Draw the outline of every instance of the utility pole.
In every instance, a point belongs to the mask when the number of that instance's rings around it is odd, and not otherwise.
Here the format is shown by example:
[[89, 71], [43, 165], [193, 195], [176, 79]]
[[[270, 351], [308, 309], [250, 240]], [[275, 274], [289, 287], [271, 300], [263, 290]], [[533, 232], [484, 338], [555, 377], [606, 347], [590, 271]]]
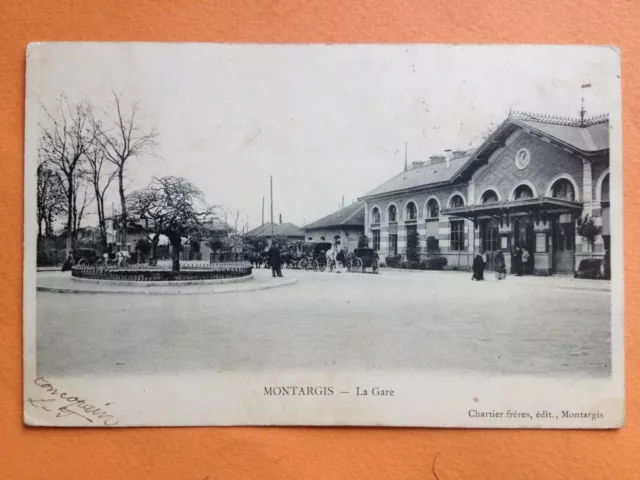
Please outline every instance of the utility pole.
[[274, 232], [273, 205], [273, 186], [272, 177], [270, 174], [270, 203], [271, 229], [271, 242], [273, 243]]
[[341, 208], [344, 208], [344, 195], [342, 195], [342, 201]]
[[261, 223], [262, 229], [264, 226], [264, 202], [265, 198], [263, 195], [262, 200], [262, 225]]

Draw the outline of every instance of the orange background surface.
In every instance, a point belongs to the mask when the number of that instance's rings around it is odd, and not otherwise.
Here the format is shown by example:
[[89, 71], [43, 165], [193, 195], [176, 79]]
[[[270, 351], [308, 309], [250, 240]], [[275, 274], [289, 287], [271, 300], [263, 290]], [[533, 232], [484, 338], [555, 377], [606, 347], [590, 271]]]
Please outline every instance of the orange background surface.
[[[331, 478], [432, 479], [434, 458], [438, 455], [435, 467], [438, 479], [640, 479], [640, 345], [639, 306], [632, 292], [638, 292], [639, 197], [632, 193], [639, 180], [640, 114], [640, 7], [636, 1], [512, 0], [373, 1], [233, 0], [209, 1], [1, 0], [0, 11], [0, 227], [2, 243], [0, 249], [0, 479], [207, 479]], [[22, 426], [22, 240], [25, 47], [29, 42], [53, 40], [300, 43], [571, 43], [616, 45], [622, 48], [624, 144], [627, 422], [624, 428], [616, 431], [569, 431], [307, 428], [47, 429]]]

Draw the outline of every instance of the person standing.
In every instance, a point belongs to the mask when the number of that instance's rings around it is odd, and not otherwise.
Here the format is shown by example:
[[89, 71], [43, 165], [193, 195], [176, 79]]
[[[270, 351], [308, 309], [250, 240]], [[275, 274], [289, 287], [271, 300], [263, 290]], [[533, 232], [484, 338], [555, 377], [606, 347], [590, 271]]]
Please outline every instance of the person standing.
[[518, 243], [516, 243], [514, 251], [513, 259], [514, 261], [514, 269], [517, 276], [522, 276], [523, 274], [523, 259], [522, 257], [523, 253]]
[[274, 277], [279, 276], [277, 277], [282, 277], [281, 268], [281, 261], [280, 252], [277, 243], [273, 242], [269, 250], [269, 258], [272, 271], [272, 276]]
[[526, 247], [522, 249], [522, 257], [523, 273], [528, 275], [529, 273], [530, 275], [530, 255]]
[[494, 269], [497, 280], [501, 280], [506, 278], [506, 264], [503, 252], [499, 249], [495, 254], [494, 265]]
[[477, 281], [484, 281], [484, 275], [485, 261], [482, 255], [478, 253], [475, 257], [473, 261], [472, 268], [473, 271], [472, 280]]

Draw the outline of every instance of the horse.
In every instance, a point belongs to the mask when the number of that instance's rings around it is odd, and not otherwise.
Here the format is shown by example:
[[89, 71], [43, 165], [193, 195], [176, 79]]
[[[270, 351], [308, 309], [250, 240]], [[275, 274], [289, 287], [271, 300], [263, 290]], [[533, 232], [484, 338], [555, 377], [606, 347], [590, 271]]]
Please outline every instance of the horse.
[[344, 266], [346, 258], [343, 250], [338, 246], [333, 246], [332, 248], [326, 251], [326, 263], [329, 270], [331, 272], [335, 266], [337, 272], [338, 270], [338, 265], [341, 264]]

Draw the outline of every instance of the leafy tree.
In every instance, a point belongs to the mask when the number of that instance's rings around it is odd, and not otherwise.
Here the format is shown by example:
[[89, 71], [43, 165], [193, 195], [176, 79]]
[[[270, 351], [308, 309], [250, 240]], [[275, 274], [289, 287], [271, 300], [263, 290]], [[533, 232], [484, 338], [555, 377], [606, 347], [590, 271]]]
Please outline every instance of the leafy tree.
[[414, 262], [419, 260], [419, 238], [418, 234], [417, 229], [414, 228], [407, 231], [407, 239], [406, 256], [409, 262]]
[[206, 206], [203, 192], [188, 180], [182, 177], [167, 176], [159, 178], [154, 178], [148, 187], [133, 193], [128, 197], [128, 207], [131, 217], [131, 221], [148, 225], [147, 229], [152, 233], [152, 242], [156, 242], [160, 235], [165, 235], [172, 247], [172, 271], [180, 271], [180, 254], [183, 237], [189, 241], [201, 241], [217, 219], [216, 212], [216, 207]]

